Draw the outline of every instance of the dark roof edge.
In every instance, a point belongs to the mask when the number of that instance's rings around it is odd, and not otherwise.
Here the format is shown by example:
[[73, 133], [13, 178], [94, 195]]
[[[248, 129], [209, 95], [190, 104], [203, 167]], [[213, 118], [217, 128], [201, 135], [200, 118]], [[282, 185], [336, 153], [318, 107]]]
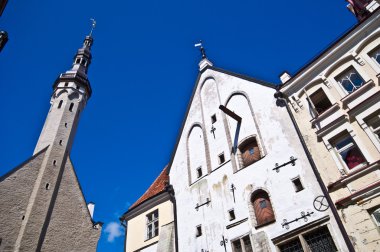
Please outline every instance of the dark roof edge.
[[17, 171], [30, 161], [32, 160], [48, 149], [50, 145], [47, 146], [29, 158], [17, 166], [6, 173], [2, 176], [0, 178], [0, 182], [2, 182], [4, 180], [12, 174]]
[[[380, 12], [380, 8], [378, 8], [363, 20], [352, 27], [341, 36], [331, 42], [328, 46], [315, 56], [310, 59], [307, 63], [298, 70], [296, 72], [289, 80], [279, 86], [281, 88], [288, 85], [288, 84], [306, 69], [314, 63], [326, 53], [341, 41], [347, 37], [349, 35], [358, 27], [362, 25], [375, 14], [375, 13]], [[286, 72], [288, 71], [284, 71], [282, 72]]]

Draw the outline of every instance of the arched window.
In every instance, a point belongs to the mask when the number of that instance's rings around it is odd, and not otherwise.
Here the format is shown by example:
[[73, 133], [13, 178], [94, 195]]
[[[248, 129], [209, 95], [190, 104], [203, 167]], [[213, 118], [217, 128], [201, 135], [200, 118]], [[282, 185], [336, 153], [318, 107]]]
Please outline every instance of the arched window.
[[63, 101], [62, 99], [59, 103], [58, 108], [59, 109], [60, 109], [63, 103]]
[[255, 137], [250, 137], [250, 138], [246, 140], [239, 145], [240, 158], [242, 163], [242, 167], [246, 167], [252, 164], [261, 159], [261, 154]]
[[256, 220], [256, 226], [260, 226], [265, 225], [271, 223], [275, 221], [275, 217], [273, 209], [268, 195], [265, 191], [261, 190], [259, 190], [252, 194], [251, 198], [251, 202]]

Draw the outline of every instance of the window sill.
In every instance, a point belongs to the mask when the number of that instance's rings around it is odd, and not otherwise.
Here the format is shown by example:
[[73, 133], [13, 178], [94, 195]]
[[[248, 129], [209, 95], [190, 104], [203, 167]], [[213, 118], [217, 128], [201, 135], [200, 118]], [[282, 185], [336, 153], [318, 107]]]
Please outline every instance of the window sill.
[[259, 225], [255, 225], [255, 227], [254, 225], [255, 229], [258, 229], [268, 225], [272, 224], [276, 222], [275, 218], [274, 220], [269, 221]]
[[353, 180], [361, 177], [378, 169], [380, 169], [380, 160], [378, 160], [378, 161], [368, 164], [363, 167], [357, 168], [346, 175], [343, 176], [334, 182], [330, 183], [329, 183], [327, 187], [329, 192], [331, 192], [343, 187], [348, 183]]
[[373, 81], [374, 80], [370, 80], [368, 81], [362, 85], [362, 86], [351, 93], [350, 93], [341, 99], [341, 100], [343, 107], [343, 108], [347, 108], [348, 104], [362, 95], [376, 85], [375, 84]]
[[145, 239], [144, 242], [146, 242], [155, 238], [159, 236], [160, 235], [155, 235], [157, 236], [154, 236], [150, 238]]

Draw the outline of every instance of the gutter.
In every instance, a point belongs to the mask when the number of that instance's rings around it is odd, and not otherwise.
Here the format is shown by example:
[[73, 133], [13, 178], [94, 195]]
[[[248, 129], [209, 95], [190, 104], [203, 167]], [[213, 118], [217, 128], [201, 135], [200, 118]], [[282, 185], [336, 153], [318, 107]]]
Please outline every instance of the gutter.
[[312, 157], [303, 138], [299, 128], [287, 102], [287, 99], [282, 92], [278, 91], [273, 95], [277, 100], [284, 103], [293, 125], [301, 142], [303, 148], [306, 154], [308, 160], [311, 166], [315, 176], [322, 191], [324, 196], [326, 197], [327, 201], [340, 230], [345, 242], [349, 252], [355, 252], [354, 247], [340, 218], [338, 212], [336, 208], [320, 175]]

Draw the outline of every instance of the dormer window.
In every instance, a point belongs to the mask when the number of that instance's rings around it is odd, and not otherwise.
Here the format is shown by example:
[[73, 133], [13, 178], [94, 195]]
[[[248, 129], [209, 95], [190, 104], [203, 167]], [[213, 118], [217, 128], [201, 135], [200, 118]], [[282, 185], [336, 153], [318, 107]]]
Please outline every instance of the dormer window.
[[365, 83], [363, 79], [353, 66], [349, 68], [338, 76], [336, 78], [337, 81], [349, 94], [353, 92], [359, 88]]

